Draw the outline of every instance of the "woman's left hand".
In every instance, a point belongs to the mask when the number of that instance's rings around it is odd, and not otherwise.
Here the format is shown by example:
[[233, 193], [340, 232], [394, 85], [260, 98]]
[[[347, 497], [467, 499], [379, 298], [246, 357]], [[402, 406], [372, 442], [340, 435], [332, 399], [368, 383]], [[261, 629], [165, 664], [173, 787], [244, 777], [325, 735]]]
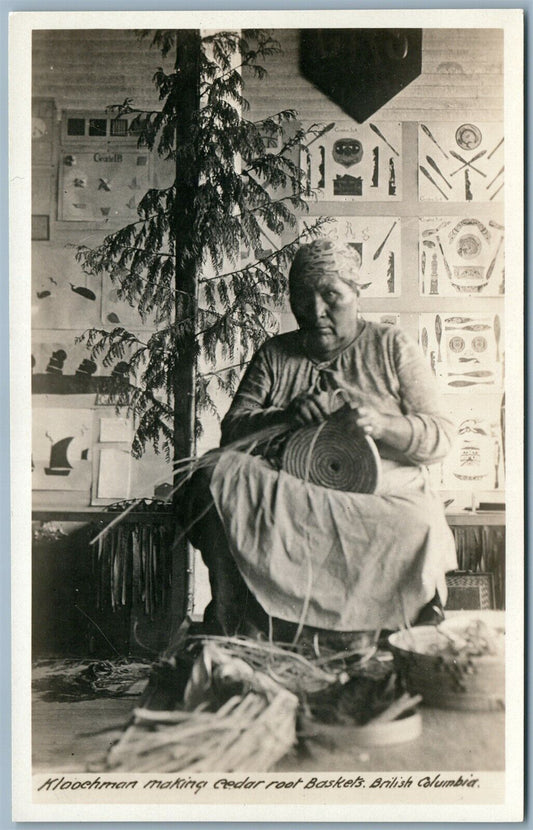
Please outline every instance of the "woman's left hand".
[[378, 440], [382, 438], [386, 429], [388, 416], [384, 414], [371, 405], [366, 404], [358, 407], [355, 409], [356, 423], [366, 434]]
[[363, 404], [354, 410], [356, 424], [369, 436], [401, 452], [407, 452], [412, 438], [412, 427], [407, 417], [393, 415], [382, 412], [371, 404]]

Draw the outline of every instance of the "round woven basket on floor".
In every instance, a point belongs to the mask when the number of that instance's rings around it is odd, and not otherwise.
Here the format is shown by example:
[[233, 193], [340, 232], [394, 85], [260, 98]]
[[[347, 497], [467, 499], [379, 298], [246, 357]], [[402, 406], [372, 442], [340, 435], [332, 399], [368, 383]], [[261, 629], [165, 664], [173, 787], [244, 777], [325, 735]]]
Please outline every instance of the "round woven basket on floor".
[[[441, 632], [437, 626], [421, 626], [397, 632], [389, 637], [389, 644], [393, 654], [397, 670], [402, 676], [410, 693], [422, 693], [425, 704], [441, 708], [474, 711], [491, 711], [504, 709], [505, 695], [505, 663], [503, 634], [496, 633], [495, 641], [497, 645], [494, 653], [468, 657], [448, 653], [449, 635], [442, 633], [454, 630], [443, 623]], [[475, 618], [477, 612], [469, 612]]]
[[343, 407], [326, 421], [318, 425], [305, 426], [294, 432], [286, 442], [282, 457], [282, 467], [288, 473], [313, 484], [336, 490], [369, 494], [375, 492], [378, 486], [380, 475], [380, 458], [375, 442], [355, 424], [353, 411], [347, 407]]

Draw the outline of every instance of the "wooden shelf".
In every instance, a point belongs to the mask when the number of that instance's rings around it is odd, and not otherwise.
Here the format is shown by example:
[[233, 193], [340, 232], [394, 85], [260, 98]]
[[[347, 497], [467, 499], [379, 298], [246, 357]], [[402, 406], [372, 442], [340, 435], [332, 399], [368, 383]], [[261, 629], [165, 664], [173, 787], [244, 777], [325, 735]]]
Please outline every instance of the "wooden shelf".
[[[120, 515], [119, 511], [104, 511], [99, 508], [88, 508], [67, 509], [61, 508], [57, 509], [51, 508], [36, 509], [32, 511], [32, 521], [36, 521], [47, 522], [51, 521], [62, 522], [96, 522], [98, 521], [109, 522]], [[132, 511], [125, 516], [124, 521], [137, 523], [166, 522], [176, 521], [173, 513], [160, 510], [158, 511]]]
[[[100, 508], [89, 507], [72, 509], [64, 508], [37, 508], [32, 511], [32, 521], [63, 521], [67, 522], [100, 521], [110, 521], [117, 516], [117, 512], [105, 511]], [[505, 526], [505, 511], [458, 511], [446, 514], [447, 523], [451, 526]], [[147, 522], [160, 519], [166, 521], [170, 521], [174, 519], [172, 512], [159, 511], [149, 512], [140, 512], [132, 511], [126, 517], [126, 521]]]
[[450, 526], [504, 526], [506, 522], [506, 515], [505, 511], [458, 511], [454, 512], [446, 513], [446, 517], [447, 521]]

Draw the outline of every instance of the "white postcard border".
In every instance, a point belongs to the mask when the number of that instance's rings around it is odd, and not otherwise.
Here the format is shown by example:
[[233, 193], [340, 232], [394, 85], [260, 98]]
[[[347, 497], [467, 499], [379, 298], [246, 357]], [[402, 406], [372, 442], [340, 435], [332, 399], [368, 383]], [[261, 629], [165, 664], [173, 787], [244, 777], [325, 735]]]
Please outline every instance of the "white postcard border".
[[[215, 798], [207, 805], [182, 804], [177, 815], [176, 804], [64, 804], [32, 803], [30, 712], [30, 677], [31, 561], [29, 556], [31, 485], [29, 460], [31, 429], [29, 293], [27, 276], [30, 272], [30, 149], [31, 29], [195, 27], [210, 29], [259, 25], [270, 27], [323, 27], [325, 14], [321, 11], [199, 12], [61, 12], [17, 13], [11, 17], [10, 48], [10, 190], [11, 438], [12, 528], [13, 734], [13, 792], [14, 818], [21, 821], [114, 820], [149, 821], [177, 820], [213, 821], [215, 805], [217, 821], [352, 821], [356, 812], [358, 821], [515, 821], [521, 819], [523, 795], [523, 603], [523, 567], [507, 567], [507, 635], [512, 657], [507, 664], [507, 698], [513, 705], [507, 707], [505, 795], [503, 804], [472, 805], [462, 799], [446, 804], [343, 804], [324, 800], [323, 804], [226, 804]], [[513, 333], [512, 362], [508, 363], [506, 383], [507, 410], [510, 414], [507, 446], [508, 468], [514, 472], [507, 479], [507, 548], [510, 553], [524, 551], [523, 386], [523, 345], [522, 334], [523, 294], [523, 127], [522, 72], [523, 36], [522, 13], [519, 9], [487, 10], [454, 10], [453, 27], [504, 28], [505, 69], [506, 185], [507, 269], [509, 276], [505, 315], [507, 331]], [[389, 26], [450, 27], [450, 10], [376, 10], [328, 12], [328, 26]], [[488, 781], [495, 773], [480, 773]]]

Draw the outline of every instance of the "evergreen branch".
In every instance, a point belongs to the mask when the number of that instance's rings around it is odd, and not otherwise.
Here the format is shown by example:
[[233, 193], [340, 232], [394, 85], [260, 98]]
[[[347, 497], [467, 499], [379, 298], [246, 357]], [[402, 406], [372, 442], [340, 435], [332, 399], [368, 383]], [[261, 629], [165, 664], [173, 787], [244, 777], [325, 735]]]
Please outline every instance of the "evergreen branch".
[[204, 373], [198, 373], [198, 377], [204, 378], [214, 376], [229, 371], [233, 369], [240, 368], [249, 364], [250, 360], [245, 360], [220, 369], [219, 369]]
[[255, 126], [264, 125], [271, 121], [271, 122], [275, 122], [279, 119], [280, 120], [295, 120], [298, 116], [297, 111], [292, 109], [279, 111], [259, 120], [251, 122]]
[[259, 267], [269, 260], [275, 259], [287, 251], [293, 248], [303, 237], [308, 235], [310, 230], [319, 230], [325, 224], [329, 223], [332, 220], [328, 217], [320, 217], [319, 219], [311, 229], [306, 227], [305, 231], [297, 235], [291, 242], [284, 245], [271, 254], [262, 259], [258, 259], [254, 262], [247, 265], [238, 271], [234, 270], [222, 274], [207, 278], [199, 279], [200, 284], [228, 278], [233, 276], [237, 273], [243, 273]]
[[[195, 337], [199, 338], [202, 336], [209, 335], [218, 329], [227, 325], [229, 319], [235, 326], [239, 322], [232, 318], [233, 313], [238, 309], [239, 303], [242, 299], [243, 291], [241, 294], [237, 295], [232, 305], [227, 309], [225, 313], [217, 315], [217, 320], [211, 325], [199, 331], [195, 332]], [[258, 278], [253, 284], [247, 286], [247, 292], [249, 296], [250, 291], [259, 286], [263, 282], [262, 278]], [[244, 325], [242, 328], [246, 331], [249, 327]], [[258, 269], [262, 276], [265, 274]], [[217, 314], [214, 311], [210, 313]]]
[[[249, 213], [253, 213], [267, 210], [289, 201], [294, 207], [294, 199], [297, 198], [293, 193], [289, 195], [286, 195], [277, 199], [273, 199], [270, 197], [262, 204], [252, 207], [248, 207], [244, 210], [236, 213], [232, 215], [232, 219], [238, 219]], [[307, 205], [302, 198], [302, 205], [306, 207]]]
[[[216, 76], [210, 81], [200, 86], [201, 92], [203, 92], [216, 84], [220, 85], [222, 81], [227, 80], [230, 75], [234, 73], [240, 74], [241, 70], [257, 67], [253, 62], [258, 58], [262, 58], [268, 55], [259, 49], [256, 51], [248, 50], [245, 59], [242, 60], [240, 64], [234, 66], [230, 66], [227, 70]], [[281, 46], [278, 41], [271, 39], [271, 43], [277, 47], [276, 51], [281, 53]], [[211, 43], [213, 38], [218, 35], [202, 38], [202, 43]], [[276, 52], [270, 52], [268, 56], [270, 56]], [[237, 50], [238, 46], [233, 53], [234, 55]], [[258, 68], [261, 72], [262, 67]], [[225, 33], [216, 33], [220, 35]]]
[[130, 103], [133, 99], [128, 98], [121, 104], [110, 104], [105, 107], [105, 111], [109, 113], [116, 112], [115, 120], [122, 115], [129, 115], [133, 114], [146, 115], [154, 115], [161, 114], [162, 110], [151, 109], [147, 110], [136, 107], [132, 107]]
[[97, 335], [100, 335], [102, 339], [108, 339], [119, 334], [127, 336], [129, 344], [137, 343], [144, 348], [148, 348], [148, 344], [140, 340], [138, 336], [120, 327], [112, 330], [94, 328], [85, 330], [85, 331], [75, 337], [75, 342], [78, 343], [87, 342], [89, 348], [91, 348], [90, 343], [94, 341]]
[[[150, 250], [150, 256], [155, 257], [153, 258], [160, 257], [167, 257], [174, 258], [175, 254], [171, 252], [166, 252], [162, 251], [152, 252]], [[148, 249], [134, 246], [124, 246], [123, 249], [125, 251], [132, 251], [144, 253], [148, 253]]]

